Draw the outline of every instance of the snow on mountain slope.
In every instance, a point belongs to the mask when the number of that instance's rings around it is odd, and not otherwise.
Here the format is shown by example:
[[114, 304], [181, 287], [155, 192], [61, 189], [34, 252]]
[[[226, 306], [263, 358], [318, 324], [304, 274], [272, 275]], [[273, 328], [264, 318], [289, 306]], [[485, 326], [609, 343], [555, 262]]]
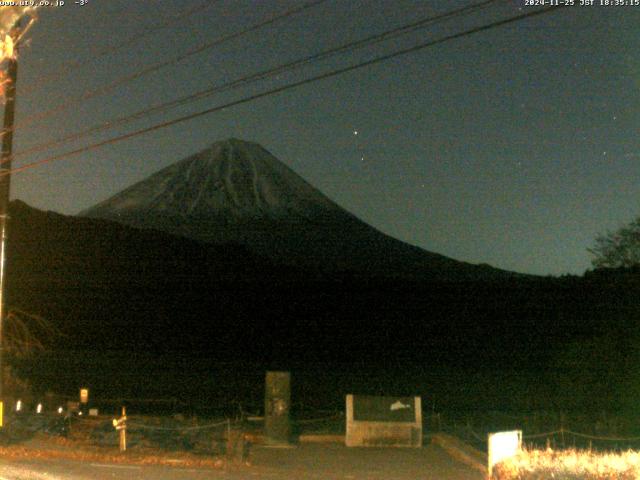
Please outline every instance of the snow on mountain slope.
[[346, 213], [320, 192], [306, 182], [258, 144], [229, 139], [214, 144], [208, 149], [174, 164], [162, 170], [81, 214], [85, 216], [115, 218], [142, 211], [184, 218], [222, 216], [230, 219], [257, 218], [283, 219], [293, 217], [313, 218], [318, 215], [341, 212]]

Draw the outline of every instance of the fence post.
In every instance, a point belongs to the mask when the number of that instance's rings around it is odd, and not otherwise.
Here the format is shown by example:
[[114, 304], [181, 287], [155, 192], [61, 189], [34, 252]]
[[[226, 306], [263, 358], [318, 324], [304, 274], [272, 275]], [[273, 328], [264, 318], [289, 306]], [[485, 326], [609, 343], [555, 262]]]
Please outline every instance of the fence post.
[[120, 429], [119, 438], [119, 448], [121, 452], [126, 451], [126, 409], [123, 405], [122, 410]]

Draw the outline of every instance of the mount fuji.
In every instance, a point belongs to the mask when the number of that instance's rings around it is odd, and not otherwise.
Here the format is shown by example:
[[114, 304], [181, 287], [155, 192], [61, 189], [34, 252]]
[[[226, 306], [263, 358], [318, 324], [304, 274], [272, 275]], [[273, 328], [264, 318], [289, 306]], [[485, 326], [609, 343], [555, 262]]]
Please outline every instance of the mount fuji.
[[360, 274], [428, 276], [434, 278], [458, 278], [503, 276], [510, 273], [484, 265], [472, 265], [415, 247], [382, 233], [339, 206], [295, 173], [259, 144], [235, 139], [215, 142], [211, 147], [165, 168], [104, 201], [82, 212], [80, 216], [105, 219], [140, 228], [158, 230], [208, 243], [236, 243], [279, 263], [311, 267], [327, 272], [343, 271]]

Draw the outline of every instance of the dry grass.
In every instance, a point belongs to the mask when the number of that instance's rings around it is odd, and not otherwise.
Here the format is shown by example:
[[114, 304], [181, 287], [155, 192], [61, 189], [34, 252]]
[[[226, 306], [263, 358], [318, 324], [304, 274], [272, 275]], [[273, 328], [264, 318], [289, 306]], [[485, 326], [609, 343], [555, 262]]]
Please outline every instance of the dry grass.
[[[88, 418], [74, 422], [67, 438], [40, 432], [27, 432], [22, 436], [16, 431], [12, 441], [0, 443], [0, 458], [11, 459], [51, 459], [55, 458], [87, 462], [115, 463], [149, 465], [157, 465], [221, 469], [227, 462], [225, 458], [212, 452], [206, 455], [199, 454], [195, 452], [179, 451], [162, 449], [152, 442], [141, 439], [132, 443], [126, 452], [119, 452], [117, 434], [110, 424], [110, 418]], [[107, 443], [101, 440], [107, 435], [111, 441]], [[100, 441], [96, 442], [96, 435]], [[105, 423], [109, 428], [105, 429]]]
[[640, 480], [640, 451], [630, 451], [619, 453], [606, 453], [575, 449], [559, 451], [549, 450], [525, 450], [518, 455], [499, 464], [494, 467], [493, 475], [496, 480], [539, 480], [548, 479], [571, 480]]
[[65, 446], [69, 448], [59, 448], [60, 444], [31, 446], [16, 445], [10, 446], [0, 446], [0, 456], [4, 459], [51, 459], [55, 458], [85, 462], [94, 462], [124, 464], [152, 465], [209, 468], [221, 468], [226, 462], [220, 458], [204, 458], [186, 453], [176, 453], [167, 458], [166, 453], [152, 450], [120, 453], [116, 449], [92, 448], [76, 444], [72, 441], [67, 441]]

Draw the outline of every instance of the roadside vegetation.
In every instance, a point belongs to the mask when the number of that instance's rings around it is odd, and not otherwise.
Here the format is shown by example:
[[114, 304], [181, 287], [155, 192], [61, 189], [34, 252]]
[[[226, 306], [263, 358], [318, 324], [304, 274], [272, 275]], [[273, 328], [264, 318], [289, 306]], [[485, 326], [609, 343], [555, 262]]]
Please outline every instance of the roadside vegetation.
[[561, 451], [549, 449], [544, 450], [530, 449], [525, 449], [519, 455], [501, 462], [493, 468], [493, 480], [541, 480], [546, 479], [569, 480], [636, 480], [640, 478], [640, 452], [636, 451], [616, 452], [601, 452], [571, 449]]
[[139, 426], [128, 429], [126, 452], [119, 452], [118, 435], [110, 417], [86, 417], [24, 414], [20, 416], [10, 415], [6, 417], [6, 424], [0, 438], [0, 456], [4, 459], [64, 459], [78, 461], [211, 468], [222, 467], [232, 457], [226, 454], [226, 428], [199, 430], [191, 421], [151, 417], [133, 417], [132, 421], [136, 425], [143, 421], [150, 430], [144, 432]]

